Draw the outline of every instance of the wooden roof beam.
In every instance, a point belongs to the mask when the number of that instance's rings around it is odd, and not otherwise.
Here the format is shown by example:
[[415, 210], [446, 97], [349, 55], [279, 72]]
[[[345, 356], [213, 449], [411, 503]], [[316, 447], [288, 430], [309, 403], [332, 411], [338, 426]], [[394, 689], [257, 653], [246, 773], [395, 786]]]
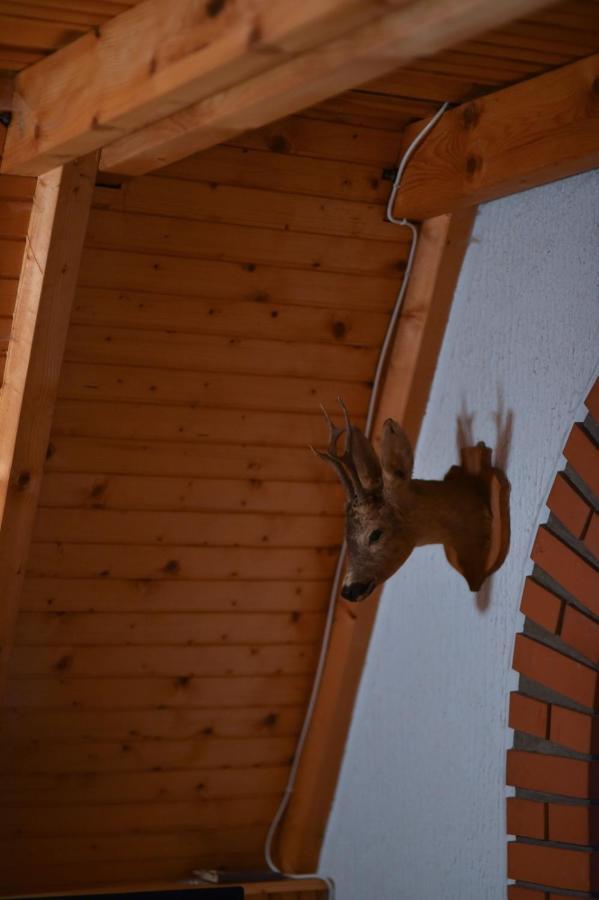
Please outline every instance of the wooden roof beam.
[[0, 690], [4, 684], [12, 638], [25, 571], [52, 421], [67, 332], [97, 168], [97, 153], [57, 169], [39, 179], [34, 195], [0, 399]]
[[[215, 0], [180, 0], [174, 5], [158, 0], [145, 0], [16, 75], [14, 118], [8, 132], [1, 171], [34, 176], [99, 148], [204, 100], [209, 104], [172, 124], [187, 131], [196, 129], [195, 113], [201, 114], [201, 129], [210, 129], [212, 144], [222, 139], [223, 130], [205, 114], [223, 101], [222, 92], [239, 84], [242, 94], [232, 106], [235, 122], [224, 124], [225, 132], [253, 127], [255, 104], [262, 102], [261, 122], [281, 116], [388, 71], [407, 59], [423, 56], [545, 5], [548, 0], [502, 0], [502, 4], [481, 0], [341, 0]], [[273, 84], [268, 76], [254, 85], [253, 78], [272, 69]], [[250, 116], [244, 116], [240, 104], [248, 103]], [[187, 142], [183, 152], [192, 152]]]
[[174, 4], [158, 0], [146, 0], [90, 31], [77, 40], [20, 72], [16, 77], [14, 118], [6, 141], [2, 172], [35, 175], [99, 148], [121, 136], [266, 69], [320, 42], [338, 36], [384, 13], [379, 0], [278, 0], [275, 4], [268, 0], [179, 0]]
[[[388, 7], [377, 0], [278, 0], [275, 4], [267, 0], [179, 0], [174, 4], [158, 0], [147, 0], [100, 25], [68, 45], [20, 72], [16, 77], [14, 118], [6, 142], [2, 171], [15, 174], [36, 175], [95, 150], [120, 137], [269, 68], [301, 52], [383, 16]], [[392, 0], [398, 7], [410, 0]]]
[[366, 82], [413, 60], [433, 53], [543, 5], [543, 0], [505, 0], [501, 3], [490, 3], [485, 0], [416, 0], [388, 7], [384, 15], [334, 41], [325, 43], [259, 75], [152, 124], [106, 147], [101, 158], [100, 168], [105, 171], [134, 175], [144, 174], [250, 130], [309, 107], [341, 92]]
[[[599, 166], [599, 53], [455, 108], [447, 112], [414, 155], [406, 168], [394, 208], [395, 216], [421, 220], [501, 197], [595, 168]], [[421, 122], [406, 131], [407, 142], [422, 126]]]

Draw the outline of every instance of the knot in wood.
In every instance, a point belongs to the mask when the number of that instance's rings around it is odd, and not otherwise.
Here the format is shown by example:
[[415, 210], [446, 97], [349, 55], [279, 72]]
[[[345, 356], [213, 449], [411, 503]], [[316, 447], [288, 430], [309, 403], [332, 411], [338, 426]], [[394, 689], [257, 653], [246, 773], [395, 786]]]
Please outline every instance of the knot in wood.
[[469, 176], [474, 176], [482, 167], [482, 158], [474, 154], [469, 154], [466, 160], [466, 171]]
[[480, 111], [475, 103], [468, 103], [463, 110], [462, 119], [464, 128], [469, 129], [473, 129], [478, 123], [480, 119]]
[[30, 484], [31, 480], [31, 476], [30, 472], [26, 471], [21, 471], [16, 480], [17, 490], [23, 490]]

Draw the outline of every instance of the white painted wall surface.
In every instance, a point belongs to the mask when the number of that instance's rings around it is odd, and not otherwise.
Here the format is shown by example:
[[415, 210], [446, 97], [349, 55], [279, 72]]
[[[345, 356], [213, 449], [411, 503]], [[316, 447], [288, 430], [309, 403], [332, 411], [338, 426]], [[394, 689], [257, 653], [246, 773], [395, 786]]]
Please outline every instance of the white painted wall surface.
[[490, 606], [482, 613], [462, 578], [447, 565], [442, 548], [419, 548], [385, 588], [358, 699], [338, 789], [321, 857], [321, 871], [336, 878], [339, 900], [505, 900], [505, 751], [512, 738], [506, 724], [508, 693], [518, 684], [510, 666], [515, 634], [522, 627], [518, 608], [524, 577], [531, 569], [529, 555], [537, 523], [547, 517], [544, 502], [561, 459], [561, 450], [574, 419], [585, 411], [580, 404], [598, 372], [599, 346], [599, 170], [481, 207], [459, 282], [417, 452], [415, 475], [427, 478], [440, 478], [455, 459], [455, 422], [463, 400], [475, 414], [474, 437], [494, 447], [498, 390], [515, 418], [508, 474], [511, 481], [512, 544], [507, 561], [492, 580]]

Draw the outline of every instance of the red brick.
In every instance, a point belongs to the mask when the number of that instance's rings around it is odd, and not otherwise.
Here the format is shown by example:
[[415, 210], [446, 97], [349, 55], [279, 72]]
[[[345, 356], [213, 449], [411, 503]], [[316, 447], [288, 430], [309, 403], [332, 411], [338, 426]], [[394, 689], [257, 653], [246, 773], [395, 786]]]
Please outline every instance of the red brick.
[[592, 900], [593, 895], [589, 894], [585, 894], [583, 895], [579, 894], [575, 897], [571, 894], [566, 895], [559, 893], [552, 892], [546, 895], [547, 900]]
[[579, 806], [549, 803], [548, 808], [548, 815], [549, 841], [586, 845], [590, 844], [591, 827], [590, 814], [591, 806]]
[[593, 743], [593, 733], [594, 717], [560, 706], [552, 705], [551, 710], [549, 739], [553, 742], [582, 753], [590, 754], [594, 752]]
[[508, 846], [508, 877], [520, 880], [543, 884], [553, 887], [583, 891], [591, 889], [591, 875], [592, 853], [581, 850], [568, 850], [540, 845], [512, 842]]
[[591, 510], [589, 505], [568, 480], [562, 472], [556, 478], [547, 502], [547, 506], [556, 517], [570, 532], [575, 538], [580, 538], [584, 532]]
[[508, 900], [548, 900], [548, 894], [543, 890], [535, 890], [514, 885], [510, 885], [508, 888]]
[[594, 513], [589, 523], [584, 539], [584, 543], [587, 548], [595, 557], [599, 558], [599, 515]]
[[597, 615], [599, 615], [599, 571], [582, 557], [577, 554], [563, 542], [556, 537], [545, 527], [541, 527], [538, 532], [531, 556], [534, 561], [566, 590]]
[[552, 633], [556, 633], [560, 617], [563, 601], [553, 593], [540, 585], [529, 576], [526, 579], [520, 608], [523, 614], [539, 625]]
[[591, 764], [580, 760], [524, 751], [510, 750], [507, 755], [507, 784], [520, 788], [583, 799], [588, 798], [591, 773]]
[[589, 394], [586, 399], [585, 404], [587, 408], [595, 420], [599, 423], [599, 379], [597, 379], [594, 384]]
[[545, 804], [513, 797], [507, 799], [507, 834], [542, 839], [546, 839], [545, 828]]
[[522, 674], [589, 708], [594, 708], [597, 677], [595, 670], [519, 633], [516, 638], [513, 667]]
[[548, 704], [514, 691], [510, 697], [509, 720], [508, 725], [514, 729], [543, 738], [547, 738], [548, 722]]
[[589, 434], [580, 424], [576, 424], [571, 432], [563, 452], [570, 465], [595, 494], [599, 495], [599, 449]]
[[595, 663], [599, 663], [599, 624], [572, 606], [566, 605], [560, 636], [564, 642]]

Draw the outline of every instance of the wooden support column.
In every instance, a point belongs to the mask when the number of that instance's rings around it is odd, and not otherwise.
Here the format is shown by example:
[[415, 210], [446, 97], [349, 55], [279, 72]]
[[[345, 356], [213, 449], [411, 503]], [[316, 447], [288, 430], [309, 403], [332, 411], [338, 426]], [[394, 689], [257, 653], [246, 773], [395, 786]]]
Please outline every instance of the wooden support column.
[[[446, 113], [414, 154], [405, 171], [395, 204], [394, 215], [420, 220], [504, 196], [598, 167], [599, 163], [599, 53], [572, 64], [462, 105]], [[423, 126], [420, 121], [409, 129], [406, 136], [408, 140]]]
[[[278, 839], [278, 862], [285, 872], [315, 871], [341, 765], [357, 692], [365, 661], [380, 596], [379, 590], [362, 604], [350, 604], [338, 599], [329, 651], [319, 695], [298, 773], [297, 783]], [[415, 447], [423, 418], [459, 272], [468, 243], [476, 211], [471, 209], [454, 216], [443, 216], [423, 222], [411, 278], [391, 350], [375, 423], [374, 438], [375, 446], [380, 438], [384, 421], [391, 416], [402, 423]]]
[[0, 398], [0, 689], [4, 683], [14, 627], [25, 570], [52, 420], [67, 332], [97, 168], [97, 153], [50, 172], [38, 179], [29, 226]]

